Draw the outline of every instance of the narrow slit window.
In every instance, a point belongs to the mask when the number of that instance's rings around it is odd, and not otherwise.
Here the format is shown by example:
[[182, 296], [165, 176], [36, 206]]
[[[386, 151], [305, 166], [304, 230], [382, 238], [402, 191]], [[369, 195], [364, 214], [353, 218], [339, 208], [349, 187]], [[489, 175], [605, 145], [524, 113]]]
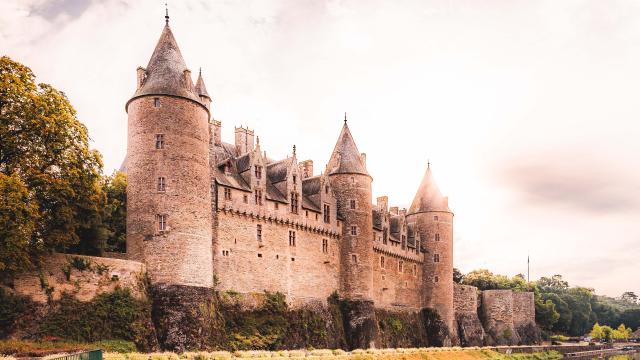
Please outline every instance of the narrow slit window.
[[322, 239], [322, 252], [326, 254], [327, 252], [328, 254], [328, 240], [326, 239]]
[[156, 141], [155, 145], [156, 149], [164, 149], [164, 144], [165, 146], [164, 139], [164, 134], [156, 134]]
[[351, 260], [352, 258], [352, 263], [357, 264], [357, 256], [356, 254], [352, 254]]
[[289, 246], [295, 247], [296, 245], [296, 232], [292, 230], [290, 230], [289, 233]]
[[383, 268], [384, 270], [385, 266], [385, 258], [386, 257], [382, 256], [380, 258], [380, 268]]
[[330, 221], [330, 206], [326, 204], [324, 204], [323, 211], [324, 221], [325, 223], [329, 223]]
[[155, 99], [154, 97], [154, 106], [155, 108], [159, 108], [160, 106], [160, 99], [156, 97]]
[[261, 224], [257, 224], [256, 229], [256, 237], [258, 241], [262, 241], [262, 226]]
[[165, 186], [165, 177], [158, 177], [157, 188], [158, 191], [161, 192], [165, 192], [166, 187]]

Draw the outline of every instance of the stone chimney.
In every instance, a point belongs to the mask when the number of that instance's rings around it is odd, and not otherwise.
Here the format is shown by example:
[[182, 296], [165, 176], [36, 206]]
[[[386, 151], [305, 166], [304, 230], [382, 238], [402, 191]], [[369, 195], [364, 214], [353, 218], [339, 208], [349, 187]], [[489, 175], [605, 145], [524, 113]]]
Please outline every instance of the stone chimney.
[[400, 209], [396, 206], [389, 208], [389, 212], [393, 215], [398, 215], [398, 209]]
[[248, 152], [253, 151], [254, 147], [254, 131], [247, 128], [241, 127], [239, 128], [235, 127], [235, 145], [238, 156], [244, 154]]
[[221, 122], [216, 120], [212, 120], [210, 125], [213, 138], [213, 142], [215, 146], [221, 146]]
[[142, 86], [146, 77], [146, 69], [142, 67], [138, 67], [136, 71], [137, 73], [137, 89], [140, 89]]
[[313, 160], [304, 160], [306, 161], [301, 161], [298, 165], [303, 179], [314, 176], [313, 175]]
[[388, 210], [388, 197], [386, 196], [380, 196], [382, 197], [377, 197], [376, 202], [377, 207], [384, 212], [387, 212]]

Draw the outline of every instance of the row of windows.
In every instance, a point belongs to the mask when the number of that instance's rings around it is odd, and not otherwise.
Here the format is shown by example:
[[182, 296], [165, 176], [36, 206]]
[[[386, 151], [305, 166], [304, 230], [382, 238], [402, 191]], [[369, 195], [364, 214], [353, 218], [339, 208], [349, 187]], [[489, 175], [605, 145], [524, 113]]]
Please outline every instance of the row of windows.
[[[402, 273], [404, 270], [404, 262], [403, 260], [399, 260], [398, 263], [398, 272]], [[385, 257], [384, 256], [380, 256], [380, 268], [385, 269], [386, 267], [385, 261]], [[413, 275], [417, 275], [417, 264], [413, 264], [412, 273]]]
[[[288, 236], [289, 242], [289, 246], [295, 247], [296, 245], [296, 231], [292, 230], [290, 230]], [[258, 241], [262, 241], [262, 225], [257, 223], [256, 228], [256, 238]], [[326, 239], [322, 239], [322, 252], [324, 253], [328, 253], [328, 240]]]

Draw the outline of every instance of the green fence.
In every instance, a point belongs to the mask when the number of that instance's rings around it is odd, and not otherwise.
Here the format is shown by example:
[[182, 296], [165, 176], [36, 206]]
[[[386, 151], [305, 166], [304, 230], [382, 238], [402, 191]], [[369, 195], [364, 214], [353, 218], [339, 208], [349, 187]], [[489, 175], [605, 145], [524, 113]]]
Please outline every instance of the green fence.
[[103, 358], [103, 351], [101, 350], [91, 350], [93, 351], [89, 351], [72, 354], [67, 355], [51, 359], [49, 360], [102, 360]]

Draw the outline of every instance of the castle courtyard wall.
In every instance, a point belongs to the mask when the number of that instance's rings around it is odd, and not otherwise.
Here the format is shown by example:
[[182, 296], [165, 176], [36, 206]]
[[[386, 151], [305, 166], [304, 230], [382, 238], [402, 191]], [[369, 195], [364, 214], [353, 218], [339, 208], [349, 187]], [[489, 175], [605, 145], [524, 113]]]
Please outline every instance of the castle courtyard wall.
[[534, 292], [513, 292], [513, 302], [514, 326], [517, 328], [524, 325], [535, 323], [535, 311]]
[[[373, 262], [374, 275], [373, 284], [373, 299], [376, 307], [390, 310], [407, 311], [418, 311], [421, 307], [421, 303], [422, 267], [421, 263], [409, 257], [404, 257], [388, 252], [384, 252], [375, 248]], [[402, 270], [400, 270], [399, 262], [402, 262]], [[384, 266], [383, 268], [381, 258], [384, 258]]]

